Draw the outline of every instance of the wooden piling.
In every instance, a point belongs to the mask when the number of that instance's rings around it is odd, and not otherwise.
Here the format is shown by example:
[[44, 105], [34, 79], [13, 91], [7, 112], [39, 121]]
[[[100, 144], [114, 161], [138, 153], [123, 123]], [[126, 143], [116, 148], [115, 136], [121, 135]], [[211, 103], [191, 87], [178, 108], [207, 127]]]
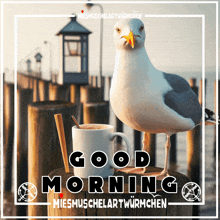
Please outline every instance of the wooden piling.
[[[187, 132], [187, 149], [188, 167], [188, 177], [193, 181], [197, 183], [199, 183], [200, 176], [198, 171], [200, 170], [200, 160], [201, 142], [201, 126], [197, 126], [192, 130]], [[196, 85], [196, 79], [191, 79], [189, 82], [192, 89], [195, 93], [196, 94], [198, 95], [198, 88]]]
[[98, 76], [93, 76], [92, 81], [92, 85], [93, 87], [97, 87], [98, 83]]
[[[115, 126], [116, 132], [123, 132], [123, 122], [119, 119], [117, 118], [119, 117], [115, 116]], [[122, 142], [122, 138], [120, 137], [116, 137], [116, 142], [117, 144], [121, 144]]]
[[17, 74], [17, 85], [21, 86], [22, 88], [21, 83], [22, 85], [22, 74], [18, 73]]
[[91, 103], [102, 102], [104, 100], [102, 90], [100, 88], [96, 88], [86, 85], [88, 86], [81, 86], [80, 90], [81, 96], [81, 102], [84, 103]]
[[50, 83], [49, 86], [49, 100], [52, 101], [64, 101], [69, 102], [70, 100], [70, 86], [68, 85], [61, 85]]
[[34, 87], [34, 78], [30, 76], [28, 76], [29, 80], [29, 87], [27, 88], [33, 89]]
[[11, 191], [12, 183], [12, 162], [13, 152], [14, 132], [14, 84], [10, 83], [5, 83], [4, 86], [4, 96], [3, 94], [4, 100], [3, 112], [4, 118], [4, 126], [3, 153], [4, 157], [3, 161], [4, 176], [3, 183], [4, 191]]
[[49, 101], [49, 81], [41, 80], [39, 80], [39, 101]]
[[134, 131], [134, 150], [142, 150], [142, 143], [141, 136], [142, 132], [135, 130]]
[[83, 111], [84, 107], [83, 105], [86, 103], [99, 103], [104, 101], [102, 90], [101, 88], [96, 88], [86, 85], [88, 86], [81, 86], [80, 90], [81, 96], [81, 108], [80, 123], [82, 123], [84, 122], [84, 118], [83, 114], [84, 110]]
[[30, 85], [28, 84], [30, 84], [29, 79], [30, 78], [26, 75], [19, 73], [17, 73], [17, 84], [18, 84], [20, 88], [24, 88], [25, 89], [29, 88]]
[[150, 162], [149, 166], [155, 166], [156, 164], [156, 134], [153, 134], [147, 133], [147, 147], [146, 147], [148, 154], [149, 152], [150, 158]]
[[101, 87], [103, 95], [103, 100], [105, 100], [105, 88], [106, 84], [105, 81], [106, 81], [104, 76], [102, 76], [101, 81]]
[[99, 124], [109, 124], [109, 103], [107, 100], [106, 102], [92, 103], [84, 103], [83, 106], [83, 114], [84, 124], [98, 123]]
[[81, 109], [80, 92], [80, 85], [76, 85], [72, 84], [71, 86], [70, 84], [70, 102], [74, 103], [77, 107], [77, 117], [78, 115], [77, 121], [80, 122]]
[[[71, 129], [74, 123], [71, 118], [72, 114], [77, 117], [76, 111], [76, 107], [73, 103], [69, 103], [60, 101], [49, 101], [45, 102], [36, 102], [29, 105], [28, 110], [28, 175], [28, 181], [35, 185], [39, 189], [37, 197], [31, 202], [47, 202], [47, 195], [41, 193], [41, 180], [42, 176], [47, 175], [53, 170], [62, 167], [64, 167], [62, 157], [60, 145], [58, 137], [57, 130], [55, 122], [54, 115], [59, 113], [62, 114], [64, 125], [65, 136], [68, 155], [72, 152], [72, 133]], [[28, 205], [28, 216], [47, 216], [47, 207], [38, 205], [36, 206]]]
[[89, 76], [89, 85], [92, 86], [93, 76]]
[[171, 145], [169, 159], [170, 165], [173, 170], [177, 169], [176, 168], [177, 158], [177, 149], [176, 145], [177, 141], [176, 142], [177, 136], [178, 135], [174, 134], [172, 135], [171, 135], [170, 139]]
[[26, 75], [24, 76], [25, 80], [24, 78], [25, 85], [24, 88], [27, 89], [30, 87], [30, 80], [28, 76]]
[[[106, 207], [108, 203], [106, 202], [115, 199], [124, 201], [128, 202], [131, 198], [131, 202], [133, 201], [132, 197], [134, 196], [134, 199], [149, 201], [149, 203], [147, 202], [150, 205], [154, 199], [152, 197], [149, 193], [141, 193], [141, 175], [136, 175], [136, 180], [137, 188], [135, 194], [129, 193], [128, 189], [129, 187], [128, 181], [129, 177], [135, 174], [127, 174], [119, 171], [114, 173], [114, 176], [123, 176], [124, 180], [124, 193], [109, 193], [108, 182], [108, 178], [104, 179], [102, 188], [103, 192], [102, 194], [96, 193], [92, 193], [92, 194], [88, 192], [88, 179], [83, 179], [84, 186], [80, 193], [72, 193], [66, 189], [66, 183], [74, 174], [73, 169], [71, 169], [70, 173], [65, 173], [64, 168], [55, 170], [49, 174], [51, 179], [55, 176], [61, 176], [62, 181], [61, 190], [63, 194], [63, 199], [70, 199], [75, 201], [77, 199], [86, 199], [90, 202], [90, 199], [95, 201], [98, 199], [104, 199], [105, 207], [102, 202], [102, 207], [93, 206], [93, 208], [89, 207], [87, 209], [75, 207], [73, 208], [53, 207], [53, 200], [59, 199], [59, 193], [55, 193], [54, 189], [49, 191], [48, 196], [48, 203], [52, 203], [48, 207], [48, 216], [52, 217], [53, 216], [60, 216], [59, 220], [63, 219], [63, 216], [71, 216], [71, 218], [74, 216], [85, 216], [85, 220], [89, 216], [94, 216], [95, 219], [97, 215], [98, 216], [110, 216], [119, 216], [120, 219], [126, 219], [126, 216], [133, 216], [132, 219], [144, 218], [144, 216], [160, 216], [160, 218], [170, 216], [192, 216], [192, 205], [178, 205], [174, 206], [170, 205], [162, 206], [160, 202], [160, 208], [152, 207], [148, 208], [143, 206], [141, 207], [130, 207], [125, 208], [123, 204], [120, 208], [119, 202], [117, 207], [110, 208]], [[178, 183], [178, 192], [174, 194], [170, 194], [164, 193], [161, 187], [161, 182], [157, 181], [156, 193], [163, 202], [166, 198], [167, 203], [176, 202], [185, 202], [181, 194], [181, 190], [184, 185], [190, 181], [186, 176], [176, 172], [170, 172], [170, 175], [175, 176], [176, 180]], [[148, 167], [147, 168], [146, 172], [161, 172], [162, 168]]]
[[34, 78], [33, 81], [33, 102], [38, 102], [40, 100], [39, 93], [39, 82], [38, 84], [39, 80], [40, 79]]
[[[28, 182], [28, 162], [27, 164], [28, 156], [28, 104], [32, 103], [33, 99], [33, 90], [31, 89], [18, 89], [17, 92], [17, 181], [17, 187], [18, 187], [23, 183]], [[17, 216], [26, 216], [27, 206], [22, 205], [18, 205], [16, 209]]]
[[[201, 126], [198, 126], [194, 128], [194, 129], [187, 132], [187, 160], [188, 166], [187, 175], [192, 182], [197, 182], [195, 183], [200, 184], [200, 162], [201, 142]], [[189, 80], [189, 83], [192, 89], [195, 93], [197, 96], [198, 94], [198, 88], [196, 85], [196, 78], [195, 80], [194, 78]], [[199, 215], [199, 206], [193, 206], [193, 215]]]
[[206, 97], [206, 91], [207, 83], [207, 79], [205, 79], [205, 88], [203, 88], [203, 84], [203, 83], [202, 78], [199, 83], [199, 94], [198, 92], [199, 96], [198, 94], [199, 100], [199, 102], [202, 107], [203, 98], [202, 93], [203, 95], [203, 89], [205, 90], [204, 95], [205, 93], [205, 99]]
[[[3, 203], [3, 209], [1, 211], [5, 212], [3, 213], [6, 218], [3, 219], [7, 219], [6, 215], [7, 216], [9, 217], [12, 216], [16, 216], [16, 209], [17, 207], [14, 202], [14, 192], [4, 192], [3, 195], [3, 200], [1, 200]], [[13, 220], [17, 219], [15, 218], [11, 219]]]

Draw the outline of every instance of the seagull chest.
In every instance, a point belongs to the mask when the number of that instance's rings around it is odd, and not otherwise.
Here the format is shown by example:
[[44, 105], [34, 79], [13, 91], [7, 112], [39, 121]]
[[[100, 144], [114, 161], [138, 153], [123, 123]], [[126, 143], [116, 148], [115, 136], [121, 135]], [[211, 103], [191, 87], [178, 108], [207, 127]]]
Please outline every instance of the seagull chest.
[[[184, 131], [187, 127], [186, 119], [179, 116], [173, 111], [165, 105], [163, 98], [163, 94], [171, 89], [169, 85], [164, 84], [162, 91], [160, 84], [163, 83], [163, 79], [158, 76], [146, 79], [137, 76], [138, 74], [134, 78], [126, 76], [122, 74], [123, 75], [113, 77], [110, 93], [110, 100], [112, 108], [117, 117], [124, 123], [134, 129], [137, 130], [153, 133], [165, 133], [168, 131]], [[182, 126], [186, 123], [186, 127]]]
[[[125, 84], [116, 82], [113, 81], [110, 93], [110, 100], [112, 108], [116, 115], [121, 121], [134, 129], [139, 130], [144, 130], [152, 128], [152, 123], [154, 123], [156, 119], [156, 115], [154, 115], [154, 112], [158, 112], [160, 107], [159, 103], [163, 102], [162, 101], [159, 92], [154, 94], [147, 92], [147, 83], [143, 88], [140, 83], [139, 86], [135, 85], [138, 82], [129, 84], [128, 81]], [[150, 123], [149, 118], [153, 120]]]

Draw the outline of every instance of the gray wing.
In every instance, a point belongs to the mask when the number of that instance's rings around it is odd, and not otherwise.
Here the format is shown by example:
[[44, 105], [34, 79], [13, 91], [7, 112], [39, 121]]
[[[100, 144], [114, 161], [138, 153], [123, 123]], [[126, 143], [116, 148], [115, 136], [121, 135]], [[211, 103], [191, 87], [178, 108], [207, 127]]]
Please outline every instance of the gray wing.
[[173, 74], [163, 73], [164, 77], [173, 89], [162, 96], [164, 96], [164, 101], [167, 106], [175, 111], [182, 116], [186, 118], [191, 118], [195, 124], [196, 125], [200, 123], [201, 122], [202, 114], [202, 109], [198, 101], [198, 99], [196, 95], [191, 88], [188, 82], [183, 78], [177, 75]]

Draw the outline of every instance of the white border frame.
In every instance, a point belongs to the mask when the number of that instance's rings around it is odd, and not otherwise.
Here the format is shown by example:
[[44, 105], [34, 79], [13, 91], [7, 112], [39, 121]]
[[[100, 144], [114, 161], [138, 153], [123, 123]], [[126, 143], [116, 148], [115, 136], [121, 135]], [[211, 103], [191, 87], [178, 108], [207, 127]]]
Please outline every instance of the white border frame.
[[[216, 80], [218, 83], [218, 1], [147, 1], [149, 2], [137, 1], [133, 2], [133, 1], [128, 2], [120, 1], [115, 2], [113, 1], [94, 1], [90, 3], [127, 3], [160, 4], [216, 4]], [[17, 1], [2, 1], [1, 4], [1, 54], [1, 75], [2, 79], [1, 84], [1, 105], [3, 108], [3, 4], [6, 3], [17, 3], [27, 4], [36, 3], [43, 4], [41, 3], [54, 4], [71, 4], [78, 3], [82, 4], [87, 2], [83, 1], [62, 1], [64, 2], [56, 1]], [[15, 42], [14, 41], [15, 48], [15, 58], [14, 62], [15, 72], [17, 72], [17, 26], [19, 17], [70, 17], [70, 15], [15, 15], [14, 17], [15, 27], [14, 25], [15, 34], [14, 32]], [[179, 15], [181, 17], [202, 17], [202, 78], [203, 89], [205, 84], [204, 80], [205, 74], [205, 15]], [[218, 153], [218, 127], [216, 124], [216, 189], [216, 216], [199, 216], [199, 218], [208, 218], [213, 219], [218, 217]], [[2, 199], [1, 207], [2, 211], [0, 217], [9, 219], [14, 218], [28, 218], [31, 216], [3, 216], [3, 183], [2, 185], [3, 177], [3, 169], [1, 169], [1, 201]], [[179, 219], [186, 218], [198, 218], [198, 216], [187, 217], [181, 216], [144, 216], [141, 217], [137, 216], [126, 216], [128, 218], [159, 218]], [[1, 165], [3, 168], [3, 111], [2, 109], [1, 118], [1, 155]], [[202, 153], [203, 151], [202, 160], [202, 172], [205, 172], [205, 156], [204, 152], [205, 144], [205, 134], [202, 137]], [[15, 74], [15, 108], [15, 117], [16, 119], [17, 107], [17, 74]], [[145, 17], [174, 17], [178, 15], [145, 15]], [[203, 173], [202, 189], [203, 193], [204, 200], [205, 200], [205, 173]], [[17, 140], [17, 123], [15, 123], [15, 135], [14, 144]], [[187, 205], [205, 205], [204, 201], [201, 203], [187, 203]], [[51, 203], [30, 203], [31, 205], [46, 205]], [[105, 216], [108, 218], [121, 218], [126, 217], [124, 216]], [[186, 203], [167, 203], [170, 205], [186, 205]], [[104, 216], [87, 216], [87, 218], [104, 218]], [[202, 108], [204, 109], [205, 102], [204, 89], [203, 90], [203, 104]], [[216, 102], [216, 116], [218, 119], [218, 102]], [[42, 217], [38, 216], [32, 216], [30, 217], [40, 219], [46, 217], [44, 216]], [[218, 86], [216, 86], [216, 96], [218, 101]], [[206, 131], [204, 123], [202, 126], [202, 132]], [[85, 216], [74, 216], [73, 218], [85, 218]], [[60, 218], [60, 216], [55, 216], [51, 217], [47, 216], [47, 218]], [[17, 161], [15, 156], [15, 165], [17, 169]], [[16, 188], [15, 194], [17, 199], [17, 188]], [[62, 218], [71, 218], [70, 216], [65, 217], [63, 215]], [[15, 188], [18, 185], [16, 181]], [[29, 203], [25, 203], [24, 205], [28, 205]], [[21, 203], [14, 204], [21, 205]], [[204, 116], [204, 110], [203, 112], [203, 118]], [[16, 150], [17, 153], [17, 147]]]

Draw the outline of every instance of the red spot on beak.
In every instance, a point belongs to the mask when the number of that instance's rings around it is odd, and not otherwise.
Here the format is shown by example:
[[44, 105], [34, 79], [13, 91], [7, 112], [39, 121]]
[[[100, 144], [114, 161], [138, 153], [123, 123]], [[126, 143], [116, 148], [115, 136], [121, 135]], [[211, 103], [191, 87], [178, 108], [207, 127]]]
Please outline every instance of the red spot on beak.
[[81, 10], [81, 13], [85, 12], [83, 11], [85, 10]]
[[129, 38], [129, 42], [131, 45], [131, 40]]
[[62, 200], [63, 197], [63, 193], [60, 193], [59, 195]]

